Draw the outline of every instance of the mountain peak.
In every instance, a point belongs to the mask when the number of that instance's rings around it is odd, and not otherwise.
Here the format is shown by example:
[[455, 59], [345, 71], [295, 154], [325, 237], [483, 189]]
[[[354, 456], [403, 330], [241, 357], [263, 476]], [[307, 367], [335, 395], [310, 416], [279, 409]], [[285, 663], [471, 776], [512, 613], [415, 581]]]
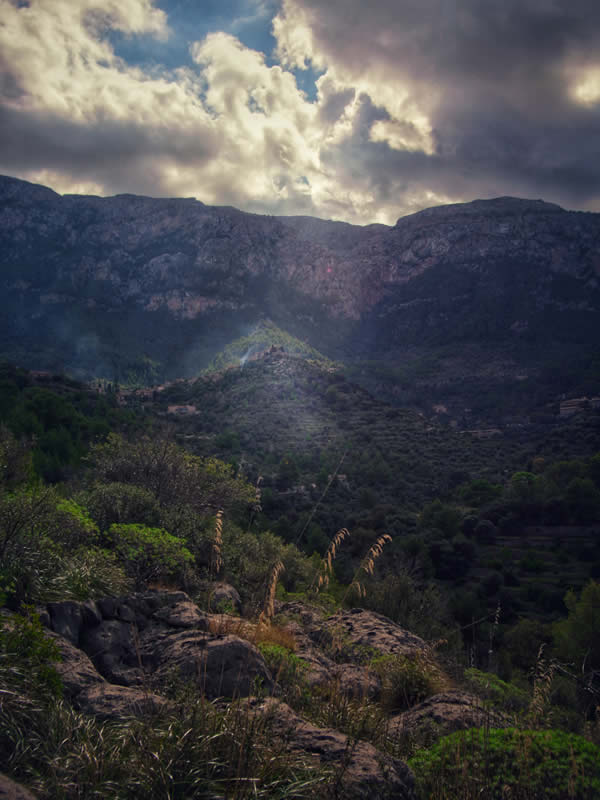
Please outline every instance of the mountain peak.
[[508, 196], [486, 199], [477, 199], [469, 202], [443, 205], [431, 207], [398, 219], [396, 225], [403, 223], [405, 220], [430, 219], [437, 222], [451, 217], [500, 216], [512, 216], [526, 214], [543, 214], [565, 212], [563, 208], [556, 204], [537, 199], [528, 199]]

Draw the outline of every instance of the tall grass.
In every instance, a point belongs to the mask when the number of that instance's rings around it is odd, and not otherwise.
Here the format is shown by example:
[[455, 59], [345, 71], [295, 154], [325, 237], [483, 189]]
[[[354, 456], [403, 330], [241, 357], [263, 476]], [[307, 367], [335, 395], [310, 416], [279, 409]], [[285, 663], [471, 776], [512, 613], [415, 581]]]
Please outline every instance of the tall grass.
[[333, 562], [337, 554], [338, 549], [346, 538], [349, 538], [351, 534], [347, 528], [341, 528], [335, 535], [330, 543], [325, 555], [320, 564], [311, 588], [313, 588], [318, 592], [329, 585], [330, 577], [333, 572]]
[[210, 577], [211, 581], [218, 577], [223, 565], [222, 551], [223, 541], [223, 510], [219, 509], [216, 514], [215, 521], [215, 533], [212, 544], [211, 550], [210, 573]]
[[342, 606], [350, 593], [356, 592], [359, 598], [366, 597], [366, 589], [364, 585], [361, 581], [361, 575], [373, 576], [375, 564], [377, 560], [381, 555], [385, 544], [392, 541], [391, 535], [383, 533], [369, 549], [360, 564], [342, 600]]
[[285, 570], [284, 564], [279, 560], [272, 568], [267, 587], [263, 608], [259, 617], [259, 623], [263, 625], [269, 625], [274, 615], [274, 607], [275, 597], [278, 581], [280, 576]]

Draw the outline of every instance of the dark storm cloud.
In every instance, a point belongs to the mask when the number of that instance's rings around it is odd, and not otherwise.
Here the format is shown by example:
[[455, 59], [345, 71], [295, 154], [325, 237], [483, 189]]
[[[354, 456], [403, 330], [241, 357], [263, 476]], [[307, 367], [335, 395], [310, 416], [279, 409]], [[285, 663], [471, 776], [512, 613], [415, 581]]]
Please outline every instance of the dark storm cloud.
[[558, 200], [575, 205], [600, 207], [600, 106], [597, 102], [584, 105], [576, 101], [573, 91], [583, 70], [600, 65], [600, 4], [595, 0], [399, 0], [382, 0], [367, 4], [359, 0], [293, 0], [307, 12], [314, 50], [340, 73], [355, 79], [366, 72], [383, 82], [404, 86], [426, 112], [432, 128], [435, 152], [424, 158], [422, 153], [396, 153], [378, 144], [362, 149], [349, 141], [335, 158], [345, 158], [351, 150], [372, 173], [368, 182], [380, 187], [383, 197], [392, 180], [421, 182], [426, 188], [452, 196], [475, 191], [491, 196], [501, 190]]
[[319, 114], [322, 121], [330, 124], [338, 120], [346, 108], [354, 99], [356, 93], [353, 88], [350, 88], [330, 94], [327, 98], [321, 105], [319, 110]]
[[[266, 40], [278, 42], [274, 55], [252, 50], [238, 36], [204, 27], [198, 41], [188, 42], [197, 5], [187, 0], [31, 0], [29, 6], [0, 0], [0, 171], [47, 183], [60, 191], [128, 192], [194, 195], [208, 203], [230, 203], [249, 210], [270, 213], [311, 213], [359, 222], [388, 221], [427, 205], [507, 194], [542, 198], [568, 206], [600, 210], [600, 2], [577, 0], [281, 0], [281, 12], [269, 23], [276, 4], [270, 0], [231, 0], [230, 5], [210, 4], [217, 16], [234, 7], [248, 12], [229, 22], [231, 30], [260, 24]], [[293, 76], [301, 71], [313, 90], [298, 87]], [[185, 39], [186, 51], [178, 61], [177, 53]], [[90, 14], [104, 23], [90, 27]], [[171, 12], [175, 33], [162, 9]], [[168, 65], [159, 61], [168, 49]], [[312, 57], [311, 70], [300, 69]]]
[[0, 172], [43, 169], [66, 171], [76, 180], [96, 180], [102, 175], [102, 182], [109, 185], [112, 192], [127, 192], [134, 183], [136, 192], [152, 194], [157, 190], [156, 175], [152, 164], [164, 157], [189, 169], [200, 166], [210, 160], [219, 148], [213, 136], [206, 131], [185, 133], [179, 130], [149, 128], [131, 121], [99, 120], [92, 126], [87, 122], [77, 122], [49, 112], [17, 110], [0, 106]]

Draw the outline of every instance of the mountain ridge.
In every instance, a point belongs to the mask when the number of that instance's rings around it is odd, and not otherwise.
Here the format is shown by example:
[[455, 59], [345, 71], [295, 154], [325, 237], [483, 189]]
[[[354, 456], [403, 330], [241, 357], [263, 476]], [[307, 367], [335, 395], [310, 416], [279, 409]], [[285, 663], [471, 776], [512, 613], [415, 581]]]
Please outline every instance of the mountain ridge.
[[[130, 195], [105, 198], [55, 194], [52, 190], [8, 177], [0, 178], [0, 273], [4, 297], [4, 319], [0, 324], [0, 353], [26, 366], [56, 366], [77, 371], [82, 376], [101, 375], [122, 380], [131, 363], [150, 358], [165, 376], [196, 375], [230, 342], [246, 335], [261, 319], [270, 319], [280, 328], [335, 360], [369, 359], [398, 365], [448, 346], [456, 353], [482, 347], [480, 362], [511, 363], [511, 376], [538, 371], [545, 360], [560, 363], [599, 352], [600, 274], [600, 214], [564, 210], [544, 201], [505, 197], [426, 209], [401, 219], [393, 226], [375, 224], [364, 227], [307, 217], [267, 217], [227, 207], [212, 207], [190, 198], [152, 198]], [[479, 366], [465, 363], [455, 374], [471, 375]]]

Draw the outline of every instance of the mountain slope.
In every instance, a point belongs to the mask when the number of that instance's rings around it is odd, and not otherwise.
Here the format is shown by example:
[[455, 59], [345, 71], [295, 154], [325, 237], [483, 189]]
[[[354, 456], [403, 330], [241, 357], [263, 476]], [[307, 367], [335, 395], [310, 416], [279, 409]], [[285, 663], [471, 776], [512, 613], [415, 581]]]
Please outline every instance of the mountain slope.
[[[394, 227], [374, 225], [363, 227], [302, 217], [281, 218], [252, 215], [231, 208], [209, 207], [193, 199], [156, 199], [123, 195], [111, 198], [66, 196], [11, 178], [0, 178], [0, 265], [3, 296], [0, 353], [31, 366], [62, 366], [86, 375], [102, 375], [124, 381], [133, 373], [150, 381], [157, 377], [197, 374], [228, 342], [245, 335], [264, 317], [331, 358], [381, 362], [401, 368], [433, 354], [438, 385], [449, 385], [464, 377], [478, 379], [487, 374], [514, 381], [525, 373], [536, 377], [543, 367], [583, 359], [576, 371], [586, 370], [600, 350], [598, 316], [600, 309], [600, 215], [566, 211], [545, 202], [505, 198], [434, 208], [400, 219]], [[399, 387], [389, 380], [384, 388], [393, 399]], [[373, 386], [373, 373], [363, 365], [365, 384]], [[458, 404], [469, 405], [468, 394]]]

